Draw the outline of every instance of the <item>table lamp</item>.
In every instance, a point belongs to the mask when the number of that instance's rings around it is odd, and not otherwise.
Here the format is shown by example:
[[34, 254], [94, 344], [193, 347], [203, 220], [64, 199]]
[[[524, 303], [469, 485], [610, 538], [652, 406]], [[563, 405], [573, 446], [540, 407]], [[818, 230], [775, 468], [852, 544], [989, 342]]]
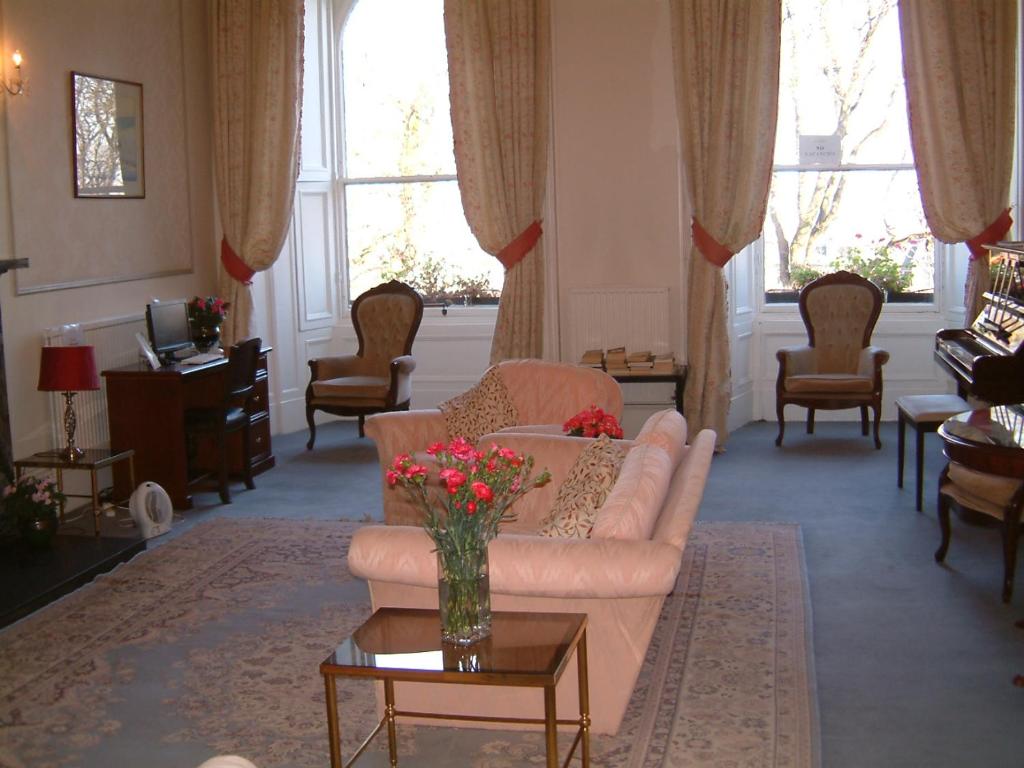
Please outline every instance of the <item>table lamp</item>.
[[66, 447], [58, 452], [66, 461], [75, 461], [85, 453], [75, 445], [76, 418], [73, 400], [77, 391], [94, 390], [100, 389], [100, 382], [96, 369], [93, 346], [50, 346], [42, 348], [38, 386], [38, 391], [48, 391], [61, 392], [65, 399], [64, 425], [66, 437]]

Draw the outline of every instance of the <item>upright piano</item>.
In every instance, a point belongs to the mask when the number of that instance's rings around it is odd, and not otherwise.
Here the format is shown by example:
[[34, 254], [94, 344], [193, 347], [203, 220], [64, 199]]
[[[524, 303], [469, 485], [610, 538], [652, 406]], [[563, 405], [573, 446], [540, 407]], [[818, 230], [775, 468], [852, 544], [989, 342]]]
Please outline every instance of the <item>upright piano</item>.
[[1024, 242], [994, 244], [986, 247], [990, 252], [993, 278], [991, 291], [986, 292], [984, 307], [970, 328], [940, 330], [936, 335], [934, 356], [939, 365], [955, 378], [960, 397], [971, 396], [995, 404], [1024, 403]]

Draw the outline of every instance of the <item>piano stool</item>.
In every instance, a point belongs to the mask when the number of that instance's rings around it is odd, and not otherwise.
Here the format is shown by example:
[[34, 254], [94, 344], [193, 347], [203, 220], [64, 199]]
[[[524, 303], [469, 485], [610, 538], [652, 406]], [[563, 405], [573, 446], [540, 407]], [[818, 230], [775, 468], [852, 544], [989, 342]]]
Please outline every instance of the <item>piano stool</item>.
[[957, 414], [971, 409], [969, 403], [959, 396], [950, 394], [933, 394], [931, 395], [911, 395], [898, 398], [896, 404], [898, 415], [898, 467], [897, 484], [899, 488], [903, 488], [906, 424], [908, 423], [915, 429], [916, 438], [916, 511], [922, 511], [923, 465], [923, 451], [924, 435], [929, 432], [936, 432], [941, 424], [947, 419]]

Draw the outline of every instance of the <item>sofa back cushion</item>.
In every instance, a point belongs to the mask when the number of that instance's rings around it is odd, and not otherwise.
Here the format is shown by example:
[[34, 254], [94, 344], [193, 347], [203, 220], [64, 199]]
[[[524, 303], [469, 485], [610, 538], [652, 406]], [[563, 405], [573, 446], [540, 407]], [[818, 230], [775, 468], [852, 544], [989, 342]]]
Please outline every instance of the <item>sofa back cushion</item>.
[[480, 382], [469, 390], [440, 404], [439, 409], [443, 412], [450, 440], [461, 436], [474, 443], [483, 435], [518, 423], [518, 415], [505, 384], [494, 366], [485, 372]]
[[580, 451], [573, 465], [559, 487], [552, 507], [540, 524], [537, 531], [541, 536], [573, 538], [586, 538], [590, 536], [599, 510], [614, 486], [627, 453], [630, 447], [603, 435], [591, 441]]
[[608, 538], [638, 540], [650, 539], [662, 509], [673, 473], [673, 461], [667, 452], [657, 445], [647, 444], [638, 444], [627, 454], [614, 487], [601, 507], [591, 533], [591, 538]]
[[501, 362], [496, 367], [518, 412], [519, 424], [561, 424], [585, 408], [595, 405], [621, 419], [623, 406], [621, 390], [617, 382], [604, 371], [563, 363], [528, 359]]
[[652, 444], [660, 447], [668, 453], [674, 470], [678, 465], [685, 447], [687, 435], [687, 423], [684, 417], [677, 411], [673, 409], [668, 409], [657, 412], [649, 417], [636, 437], [636, 442], [642, 444]]

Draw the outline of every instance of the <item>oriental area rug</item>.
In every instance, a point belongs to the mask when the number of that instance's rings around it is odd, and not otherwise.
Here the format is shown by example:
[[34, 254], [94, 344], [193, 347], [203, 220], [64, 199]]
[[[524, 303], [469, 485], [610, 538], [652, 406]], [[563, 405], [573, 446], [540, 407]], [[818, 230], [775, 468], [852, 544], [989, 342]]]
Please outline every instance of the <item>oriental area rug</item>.
[[[114, 767], [189, 768], [216, 754], [240, 754], [263, 768], [302, 768], [329, 765], [321, 661], [370, 614], [368, 589], [345, 569], [347, 546], [359, 523], [218, 518], [137, 557], [78, 591], [0, 632], [0, 765], [4, 768]], [[615, 735], [592, 738], [592, 765], [608, 768], [762, 766], [796, 768], [818, 765], [818, 730], [804, 565], [799, 526], [782, 524], [698, 523], [689, 540], [675, 591], [667, 598], [621, 730]], [[539, 733], [403, 725], [399, 722], [400, 765], [496, 767], [544, 765], [543, 739]], [[345, 756], [376, 722], [372, 682], [342, 679], [338, 688]], [[379, 738], [357, 765], [386, 766], [386, 739]]]

